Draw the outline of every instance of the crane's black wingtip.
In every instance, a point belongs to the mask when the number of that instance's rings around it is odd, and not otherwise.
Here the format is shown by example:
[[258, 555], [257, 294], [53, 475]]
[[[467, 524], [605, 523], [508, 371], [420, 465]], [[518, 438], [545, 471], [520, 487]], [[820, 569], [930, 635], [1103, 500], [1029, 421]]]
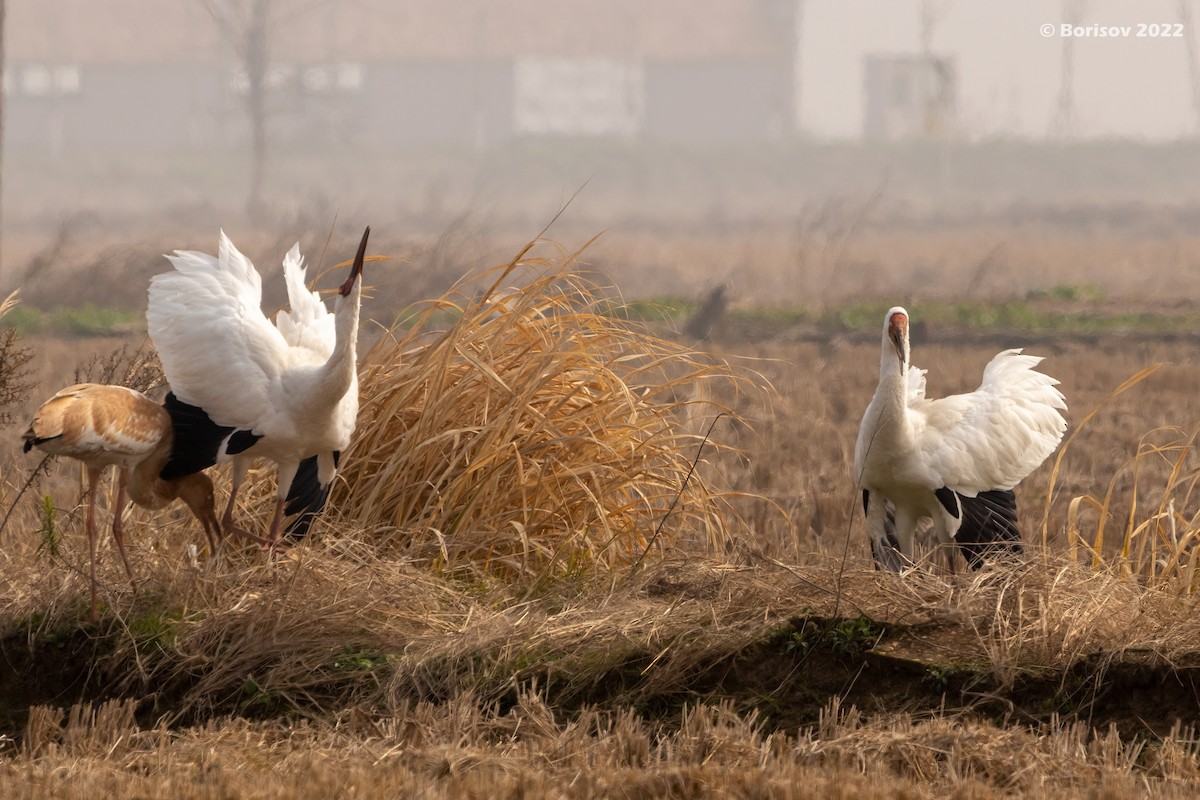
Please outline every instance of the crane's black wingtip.
[[[304, 538], [308, 533], [313, 522], [322, 511], [327, 503], [333, 483], [320, 484], [317, 455], [302, 460], [286, 496], [285, 515], [299, 515], [286, 526], [285, 533], [288, 538], [294, 541]], [[340, 452], [334, 451], [333, 456], [335, 468], [340, 459]]]
[[991, 490], [980, 492], [974, 497], [959, 496], [962, 512], [962, 522], [954, 538], [972, 570], [977, 570], [982, 567], [985, 559], [1003, 555], [1016, 556], [1023, 552], [1017, 518], [1015, 495], [1012, 490]]
[[[895, 505], [884, 497], [885, 509], [884, 538], [880, 540], [872, 539], [871, 544], [872, 555], [875, 569], [899, 573], [912, 565], [908, 558], [900, 551], [900, 544], [895, 531]], [[863, 490], [863, 497], [864, 513], [868, 508], [870, 495], [867, 490]]]
[[217, 425], [202, 408], [183, 402], [172, 392], [168, 392], [162, 404], [171, 419], [173, 431], [172, 450], [160, 473], [162, 480], [175, 480], [200, 471], [216, 464], [222, 442], [234, 432], [235, 428]]

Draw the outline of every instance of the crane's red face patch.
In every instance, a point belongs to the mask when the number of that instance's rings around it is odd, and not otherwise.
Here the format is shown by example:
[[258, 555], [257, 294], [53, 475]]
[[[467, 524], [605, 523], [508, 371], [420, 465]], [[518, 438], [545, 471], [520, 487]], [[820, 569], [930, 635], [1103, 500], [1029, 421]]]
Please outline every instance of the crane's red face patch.
[[898, 356], [903, 364], [905, 357], [905, 349], [904, 345], [907, 337], [908, 319], [906, 314], [899, 312], [895, 312], [889, 317], [888, 324], [888, 335], [896, 350]]

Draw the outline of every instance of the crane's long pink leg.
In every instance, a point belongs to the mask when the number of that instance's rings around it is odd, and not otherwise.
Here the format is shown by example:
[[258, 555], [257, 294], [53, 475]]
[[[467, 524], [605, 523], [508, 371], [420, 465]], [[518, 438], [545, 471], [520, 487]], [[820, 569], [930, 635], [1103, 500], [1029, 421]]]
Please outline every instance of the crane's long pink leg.
[[236, 486], [231, 489], [230, 498], [220, 524], [224, 536], [234, 535], [251, 540], [266, 547], [270, 544], [270, 540], [255, 534], [235, 523], [233, 519], [233, 508], [236, 500], [237, 488]]
[[265, 539], [239, 526], [234, 522], [233, 513], [238, 491], [247, 474], [249, 464], [246, 459], [237, 458], [233, 461], [230, 496], [221, 521], [221, 527], [226, 537], [232, 534], [249, 539], [264, 545], [269, 545], [269, 539]]
[[245, 478], [249, 466], [244, 459], [235, 458], [231, 470], [231, 486], [229, 499], [222, 518], [222, 526], [227, 533], [240, 531], [233, 521], [233, 514], [237, 495], [240, 487]]
[[268, 548], [272, 549], [283, 542], [282, 531], [282, 525], [284, 516], [285, 498], [277, 498], [275, 510], [271, 524], [268, 540]]
[[92, 621], [98, 621], [97, 583], [96, 578], [97, 544], [95, 517], [96, 491], [100, 475], [100, 469], [90, 467], [86, 468], [89, 484], [89, 499], [86, 517], [85, 529], [88, 540], [90, 559], [90, 574], [91, 616]]
[[227, 534], [231, 532], [235, 532], [236, 526], [233, 520], [233, 511], [239, 486], [234, 483], [231, 487], [231, 491], [228, 502], [221, 519], [221, 525]]
[[273, 552], [276, 547], [284, 544], [282, 532], [286, 498], [297, 473], [299, 462], [291, 463], [286, 461], [279, 463], [277, 470], [277, 498], [276, 505], [270, 528], [267, 548]]
[[126, 506], [125, 489], [127, 474], [125, 470], [121, 469], [118, 472], [118, 485], [113, 514], [113, 537], [130, 580], [132, 589], [136, 594], [136, 583], [127, 557], [127, 553], [124, 544], [124, 533], [122, 516]]

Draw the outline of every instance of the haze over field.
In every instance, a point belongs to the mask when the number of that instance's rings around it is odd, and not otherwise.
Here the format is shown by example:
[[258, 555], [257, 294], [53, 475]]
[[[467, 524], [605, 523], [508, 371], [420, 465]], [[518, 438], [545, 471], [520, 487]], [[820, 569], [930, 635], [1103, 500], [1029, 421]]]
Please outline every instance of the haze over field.
[[[655, 273], [684, 275], [691, 291], [756, 270], [790, 280], [804, 246], [853, 228], [838, 257], [875, 273], [886, 266], [857, 249], [864, 240], [883, 240], [882, 251], [908, 250], [892, 236], [915, 228], [943, 241], [941, 258], [887, 265], [902, 277], [924, 274], [950, 250], [963, 269], [999, 247], [1051, 283], [1080, 280], [1071, 270], [1057, 277], [1020, 248], [1049, 231], [1099, 231], [1131, 243], [1172, 237], [1188, 265], [1200, 188], [1200, 81], [1196, 68], [1193, 2], [1006, 3], [761, 0], [488, 3], [477, 0], [338, 0], [293, 4], [272, 0], [90, 3], [79, 0], [9, 0], [2, 285], [30, 282], [46, 260], [83, 268], [98, 249], [120, 246], [150, 260], [165, 247], [206, 247], [219, 225], [254, 250], [253, 238], [268, 230], [313, 246], [333, 222], [369, 218], [392, 253], [415, 241], [463, 243], [456, 259], [493, 263], [579, 193], [552, 235], [573, 242], [606, 231], [591, 255], [637, 294], [662, 292]], [[1121, 271], [1154, 272], [1161, 266], [1088, 250], [1086, 234], [1063, 260], [1094, 265], [1093, 281], [1113, 293], [1127, 290]], [[1131, 32], [1064, 40], [1058, 31], [1064, 19]], [[884, 57], [880, 82], [866, 79], [871, 57]], [[1139, 36], [1139, 23], [1155, 24], [1160, 36]], [[678, 255], [702, 236], [697, 255]]]

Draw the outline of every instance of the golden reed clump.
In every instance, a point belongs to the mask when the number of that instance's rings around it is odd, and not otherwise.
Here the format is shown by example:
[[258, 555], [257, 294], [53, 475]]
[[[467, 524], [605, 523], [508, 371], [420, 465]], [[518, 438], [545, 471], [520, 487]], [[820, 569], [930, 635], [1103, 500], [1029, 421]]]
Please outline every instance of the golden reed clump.
[[331, 498], [331, 523], [359, 530], [374, 542], [401, 544], [451, 569], [529, 576], [635, 562], [650, 547], [668, 544], [685, 530], [714, 544], [726, 540], [726, 502], [692, 466], [705, 434], [701, 427], [723, 410], [707, 399], [706, 383], [738, 381], [726, 365], [659, 338], [620, 318], [619, 309], [572, 269], [578, 254], [549, 259], [529, 257], [533, 242], [511, 262], [484, 274], [486, 290], [472, 292], [465, 281], [380, 337], [360, 366], [360, 411], [356, 431]]

